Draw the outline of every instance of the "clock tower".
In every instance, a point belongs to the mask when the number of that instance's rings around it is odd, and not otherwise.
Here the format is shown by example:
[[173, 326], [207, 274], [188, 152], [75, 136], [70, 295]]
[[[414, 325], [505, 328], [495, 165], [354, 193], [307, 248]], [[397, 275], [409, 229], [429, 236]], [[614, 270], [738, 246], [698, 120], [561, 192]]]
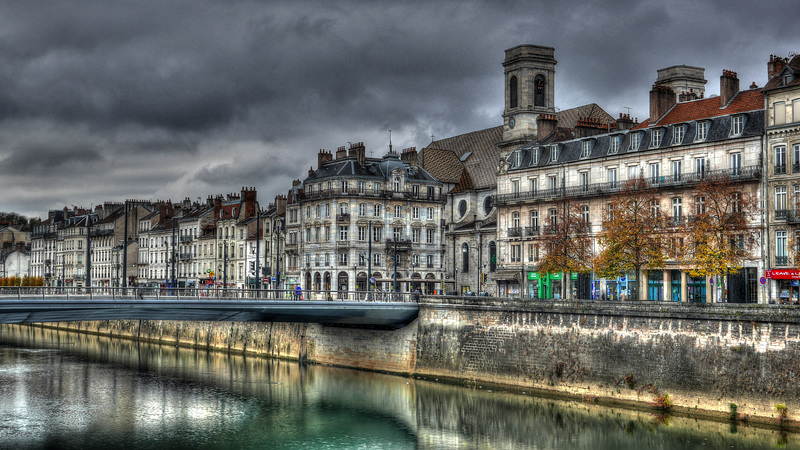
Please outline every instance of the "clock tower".
[[556, 61], [554, 57], [554, 48], [532, 45], [521, 45], [505, 50], [504, 70], [505, 98], [503, 140], [500, 144], [502, 154], [507, 154], [514, 148], [537, 139], [537, 119], [540, 114], [555, 114], [554, 97], [554, 78]]

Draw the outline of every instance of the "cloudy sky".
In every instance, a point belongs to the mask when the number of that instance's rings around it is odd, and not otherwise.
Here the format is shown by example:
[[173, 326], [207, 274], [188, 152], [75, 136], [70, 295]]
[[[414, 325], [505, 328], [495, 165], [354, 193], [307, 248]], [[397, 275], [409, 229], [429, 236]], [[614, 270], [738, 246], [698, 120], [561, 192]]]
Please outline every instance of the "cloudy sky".
[[743, 88], [765, 82], [769, 54], [785, 56], [800, 49], [796, 26], [799, 15], [794, 1], [661, 1], [392, 1], [247, 1], [243, 0], [31, 1], [0, 0], [0, 211], [45, 217], [48, 209], [74, 205], [86, 207], [127, 198], [180, 200], [239, 191], [242, 186], [256, 186], [263, 206], [288, 189], [293, 179], [304, 179], [320, 148], [332, 150], [361, 140], [376, 157], [386, 153], [391, 128], [394, 148], [423, 147], [432, 140], [500, 125], [503, 105], [503, 50], [525, 42], [556, 48], [556, 107], [564, 109], [595, 102], [615, 116], [628, 110], [641, 120], [647, 117], [648, 92], [659, 68], [680, 64], [706, 67], [707, 95], [718, 94], [721, 69], [737, 70]]

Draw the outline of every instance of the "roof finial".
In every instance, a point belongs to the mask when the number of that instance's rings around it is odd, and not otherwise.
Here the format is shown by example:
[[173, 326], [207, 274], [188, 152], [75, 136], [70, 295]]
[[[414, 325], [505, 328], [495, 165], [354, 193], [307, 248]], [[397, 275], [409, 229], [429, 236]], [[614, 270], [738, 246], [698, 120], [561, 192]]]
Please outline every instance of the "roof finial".
[[392, 130], [390, 129], [388, 130], [389, 134], [389, 153], [393, 153], [393, 149], [392, 145], [391, 134]]

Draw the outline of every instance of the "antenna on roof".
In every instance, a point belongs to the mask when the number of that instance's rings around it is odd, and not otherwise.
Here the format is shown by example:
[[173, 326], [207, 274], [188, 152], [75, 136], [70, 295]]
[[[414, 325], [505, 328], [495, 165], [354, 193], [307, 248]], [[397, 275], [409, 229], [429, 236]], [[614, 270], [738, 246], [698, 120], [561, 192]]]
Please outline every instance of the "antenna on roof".
[[388, 130], [389, 134], [389, 153], [393, 153], [393, 148], [392, 144], [391, 135], [392, 130], [390, 129]]
[[629, 107], [626, 106], [622, 108], [627, 110], [626, 114], [627, 112], [627, 115], [631, 115], [630, 114], [631, 107]]
[[435, 138], [435, 135], [433, 134], [431, 134], [431, 142], [434, 142]]

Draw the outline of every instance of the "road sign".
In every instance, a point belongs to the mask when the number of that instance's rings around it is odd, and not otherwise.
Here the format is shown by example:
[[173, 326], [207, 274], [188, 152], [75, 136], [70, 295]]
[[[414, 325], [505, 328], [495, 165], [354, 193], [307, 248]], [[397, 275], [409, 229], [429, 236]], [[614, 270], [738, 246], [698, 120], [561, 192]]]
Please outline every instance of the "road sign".
[[270, 278], [268, 277], [264, 277], [263, 280], [263, 282], [269, 282], [270, 280]]
[[760, 283], [763, 285], [765, 285], [767, 280], [766, 279], [765, 277], [761, 277], [760, 279]]
[[213, 272], [212, 271], [211, 269], [207, 269], [206, 272], [207, 273], [209, 274]]

